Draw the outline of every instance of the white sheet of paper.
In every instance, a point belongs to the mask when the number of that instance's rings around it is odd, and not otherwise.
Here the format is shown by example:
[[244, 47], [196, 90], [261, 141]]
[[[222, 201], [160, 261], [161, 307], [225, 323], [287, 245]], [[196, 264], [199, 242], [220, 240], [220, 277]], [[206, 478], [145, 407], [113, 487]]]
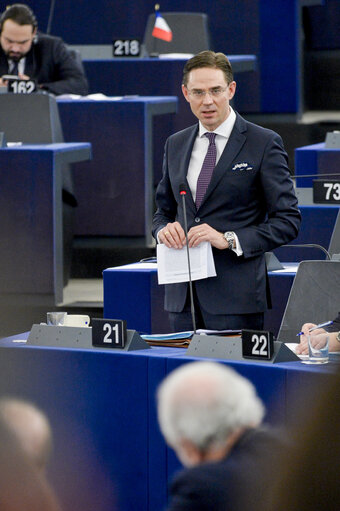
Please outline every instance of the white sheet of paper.
[[187, 53], [168, 53], [164, 54], [160, 54], [158, 55], [159, 59], [182, 59], [187, 60], [193, 57], [194, 55], [195, 54]]
[[[163, 284], [185, 282], [189, 281], [187, 251], [186, 247], [179, 249], [169, 248], [162, 244], [157, 244], [157, 251], [158, 284]], [[192, 280], [198, 280], [216, 276], [216, 271], [210, 242], [202, 242], [197, 247], [189, 248], [191, 275]]]
[[286, 346], [290, 349], [302, 360], [308, 359], [309, 358], [308, 354], [306, 355], [299, 355], [295, 353], [295, 350], [298, 345], [298, 343], [285, 343]]
[[157, 263], [155, 262], [150, 262], [140, 263], [139, 262], [135, 263], [118, 266], [106, 268], [109, 269], [115, 269], [131, 271], [132, 270], [157, 269]]

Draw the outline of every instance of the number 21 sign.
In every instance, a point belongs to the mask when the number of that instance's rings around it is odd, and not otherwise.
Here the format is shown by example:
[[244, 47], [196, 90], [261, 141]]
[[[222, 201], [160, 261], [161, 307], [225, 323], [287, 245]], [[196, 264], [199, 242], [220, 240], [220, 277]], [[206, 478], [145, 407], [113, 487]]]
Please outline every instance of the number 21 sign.
[[92, 324], [92, 345], [98, 347], [118, 349], [124, 348], [126, 340], [126, 320], [102, 319], [93, 318], [91, 322]]

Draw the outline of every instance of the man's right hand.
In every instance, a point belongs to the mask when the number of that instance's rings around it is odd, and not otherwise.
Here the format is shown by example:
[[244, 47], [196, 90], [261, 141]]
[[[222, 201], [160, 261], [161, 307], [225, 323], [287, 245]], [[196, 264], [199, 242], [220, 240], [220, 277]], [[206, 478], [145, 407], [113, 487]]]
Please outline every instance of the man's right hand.
[[[300, 336], [300, 344], [296, 347], [295, 352], [299, 355], [304, 355], [308, 354], [308, 337], [310, 329], [316, 326], [315, 324], [310, 323], [306, 323], [302, 326], [301, 330], [304, 334]], [[313, 335], [321, 334], [327, 332], [323, 329], [322, 328], [314, 330], [313, 331]]]
[[185, 233], [182, 227], [179, 222], [172, 222], [174, 223], [169, 223], [159, 231], [158, 236], [160, 243], [164, 243], [168, 248], [172, 248], [181, 249], [186, 243]]
[[[19, 73], [17, 78], [21, 80], [29, 80], [30, 78], [29, 76], [22, 73]], [[4, 80], [1, 76], [0, 79], [0, 86], [7, 86], [8, 84], [8, 80]], [[6, 76], [5, 74], [4, 76]]]

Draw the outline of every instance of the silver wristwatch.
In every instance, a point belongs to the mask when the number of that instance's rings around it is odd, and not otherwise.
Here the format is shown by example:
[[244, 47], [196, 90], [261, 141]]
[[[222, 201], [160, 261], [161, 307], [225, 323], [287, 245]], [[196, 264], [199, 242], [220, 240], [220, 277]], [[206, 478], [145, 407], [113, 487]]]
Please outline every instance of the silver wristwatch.
[[223, 232], [223, 236], [225, 240], [226, 240], [228, 244], [228, 248], [231, 250], [234, 248], [235, 234], [233, 231], [228, 231], [224, 233]]
[[336, 337], [336, 339], [340, 344], [340, 331], [339, 331]]

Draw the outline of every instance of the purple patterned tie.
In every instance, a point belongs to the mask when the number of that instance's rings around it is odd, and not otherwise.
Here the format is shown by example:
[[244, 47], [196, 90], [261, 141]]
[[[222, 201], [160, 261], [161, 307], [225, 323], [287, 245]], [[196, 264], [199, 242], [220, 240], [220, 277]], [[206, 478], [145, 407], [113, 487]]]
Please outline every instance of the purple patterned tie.
[[196, 205], [197, 209], [199, 208], [203, 199], [211, 179], [212, 175], [216, 162], [216, 148], [215, 141], [216, 133], [207, 133], [203, 134], [209, 139], [209, 146], [205, 158], [203, 162], [202, 168], [198, 178], [197, 184], [196, 195]]

